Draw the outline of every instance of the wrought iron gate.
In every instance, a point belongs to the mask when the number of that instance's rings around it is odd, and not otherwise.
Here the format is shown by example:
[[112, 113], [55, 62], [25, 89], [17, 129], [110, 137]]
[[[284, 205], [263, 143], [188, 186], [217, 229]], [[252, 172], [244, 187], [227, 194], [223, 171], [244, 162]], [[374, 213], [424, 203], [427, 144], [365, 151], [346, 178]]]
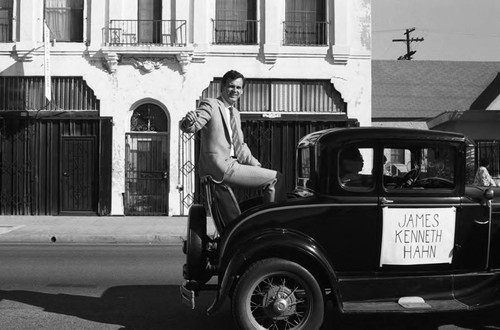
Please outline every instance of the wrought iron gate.
[[168, 139], [168, 133], [161, 133], [126, 133], [126, 171], [125, 175], [126, 183], [126, 190], [124, 198], [125, 206], [125, 215], [168, 215], [169, 156]]

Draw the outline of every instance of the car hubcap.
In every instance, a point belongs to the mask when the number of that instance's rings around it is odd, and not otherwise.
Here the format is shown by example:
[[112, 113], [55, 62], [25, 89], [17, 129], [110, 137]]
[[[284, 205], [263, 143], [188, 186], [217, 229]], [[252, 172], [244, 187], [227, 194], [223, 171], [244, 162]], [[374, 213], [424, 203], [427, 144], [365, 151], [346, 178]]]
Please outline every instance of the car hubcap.
[[304, 288], [295, 281], [287, 277], [270, 277], [261, 282], [253, 291], [251, 305], [251, 312], [255, 320], [263, 327], [267, 329], [294, 329], [301, 325], [307, 316], [308, 302]]
[[292, 315], [295, 311], [296, 299], [292, 292], [289, 288], [280, 286], [274, 286], [269, 288], [269, 290], [265, 296], [264, 296], [262, 305], [268, 307], [267, 309], [270, 313], [272, 317], [286, 317]]

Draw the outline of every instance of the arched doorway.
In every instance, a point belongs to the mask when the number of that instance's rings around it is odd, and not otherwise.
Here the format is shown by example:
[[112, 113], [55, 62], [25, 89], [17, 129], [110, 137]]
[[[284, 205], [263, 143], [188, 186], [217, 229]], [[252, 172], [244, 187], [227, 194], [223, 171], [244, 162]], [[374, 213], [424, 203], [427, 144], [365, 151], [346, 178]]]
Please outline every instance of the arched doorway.
[[125, 174], [126, 186], [124, 211], [125, 215], [168, 215], [169, 167], [169, 122], [164, 110], [156, 104], [146, 103], [137, 107], [134, 111], [130, 122], [131, 132], [126, 134], [126, 167]]

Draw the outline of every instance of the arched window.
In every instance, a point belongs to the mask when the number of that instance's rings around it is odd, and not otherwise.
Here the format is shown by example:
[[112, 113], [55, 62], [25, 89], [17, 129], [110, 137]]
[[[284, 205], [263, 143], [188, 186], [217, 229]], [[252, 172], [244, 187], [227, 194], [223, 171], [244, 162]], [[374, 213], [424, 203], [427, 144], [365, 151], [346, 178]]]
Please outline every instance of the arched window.
[[148, 103], [149, 104], [144, 104], [138, 107], [134, 112], [131, 119], [131, 131], [141, 131], [168, 132], [168, 122], [167, 117], [163, 110], [157, 105]]

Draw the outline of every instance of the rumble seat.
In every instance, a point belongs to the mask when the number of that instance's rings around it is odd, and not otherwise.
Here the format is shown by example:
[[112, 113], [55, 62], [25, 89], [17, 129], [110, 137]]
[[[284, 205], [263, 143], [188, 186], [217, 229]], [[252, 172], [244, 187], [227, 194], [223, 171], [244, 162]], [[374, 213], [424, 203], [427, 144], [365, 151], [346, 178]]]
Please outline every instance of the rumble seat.
[[209, 176], [201, 177], [201, 183], [204, 188], [206, 196], [206, 207], [212, 216], [218, 231], [221, 232], [227, 225], [231, 221], [241, 214], [241, 210], [234, 194], [231, 188], [225, 184], [216, 182]]

